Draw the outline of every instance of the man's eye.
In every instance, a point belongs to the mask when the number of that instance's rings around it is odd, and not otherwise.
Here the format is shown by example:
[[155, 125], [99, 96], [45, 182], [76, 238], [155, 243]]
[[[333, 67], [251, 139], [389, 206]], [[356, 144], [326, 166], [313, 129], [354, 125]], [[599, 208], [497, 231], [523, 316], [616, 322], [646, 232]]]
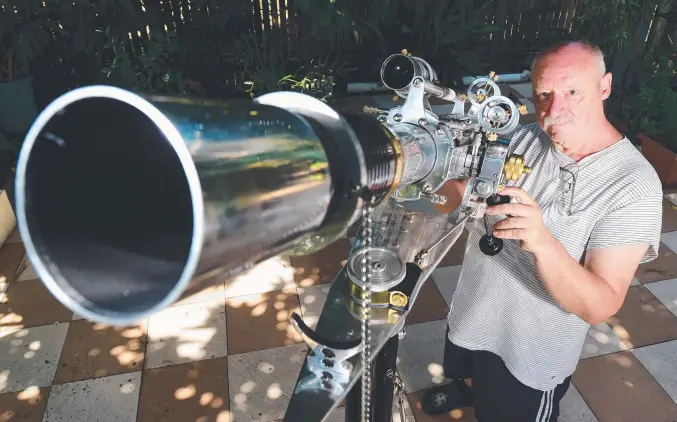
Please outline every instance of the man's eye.
[[540, 93], [536, 95], [539, 100], [543, 100], [547, 98], [548, 97], [548, 93]]
[[570, 95], [574, 96], [578, 95], [579, 91], [577, 90], [570, 90], [569, 93]]

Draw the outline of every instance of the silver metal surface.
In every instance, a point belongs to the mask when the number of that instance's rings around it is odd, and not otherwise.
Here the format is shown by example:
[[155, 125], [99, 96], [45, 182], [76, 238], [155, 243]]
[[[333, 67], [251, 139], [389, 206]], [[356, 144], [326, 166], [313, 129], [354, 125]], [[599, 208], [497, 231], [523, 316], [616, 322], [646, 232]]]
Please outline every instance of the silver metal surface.
[[362, 289], [367, 288], [362, 279], [363, 267], [368, 259], [369, 265], [369, 277], [371, 290], [377, 292], [383, 292], [388, 290], [399, 284], [404, 278], [406, 274], [406, 269], [404, 264], [397, 254], [393, 250], [382, 247], [375, 246], [369, 247], [365, 246], [351, 255], [346, 263], [348, 276], [351, 281]]
[[[284, 422], [301, 421], [326, 421], [340, 404], [361, 375], [362, 368], [357, 353], [346, 359], [345, 369], [329, 389], [321, 385], [322, 368], [314, 363], [313, 356], [307, 357], [301, 370], [284, 418]], [[345, 265], [332, 283], [318, 321], [315, 332], [335, 342], [349, 342], [360, 338], [361, 322], [351, 310], [354, 302], [349, 293], [350, 278], [349, 280]], [[460, 222], [447, 221], [453, 228], [446, 237], [433, 250], [426, 260], [424, 268], [417, 280], [409, 301], [410, 305], [414, 303], [424, 283], [428, 281], [432, 271], [462, 234], [467, 218], [463, 218]], [[404, 312], [393, 312], [388, 319], [371, 323], [370, 356], [372, 360], [383, 347], [388, 339], [398, 334], [403, 330], [410, 308]], [[353, 250], [365, 241], [358, 234]], [[378, 239], [374, 239], [375, 244], [381, 244]], [[406, 254], [403, 250], [407, 245], [398, 250]], [[452, 218], [448, 215], [439, 218]]]
[[[159, 97], [144, 98], [124, 90], [105, 86], [79, 88], [58, 98], [40, 114], [27, 136], [18, 161], [16, 182], [18, 226], [29, 258], [41, 280], [62, 304], [83, 317], [113, 325], [133, 323], [213, 284], [215, 279], [237, 273], [294, 245], [302, 236], [317, 229], [327, 214], [332, 190], [328, 160], [317, 134], [303, 117], [281, 108], [248, 101], [221, 102]], [[53, 142], [55, 135], [64, 142]]]

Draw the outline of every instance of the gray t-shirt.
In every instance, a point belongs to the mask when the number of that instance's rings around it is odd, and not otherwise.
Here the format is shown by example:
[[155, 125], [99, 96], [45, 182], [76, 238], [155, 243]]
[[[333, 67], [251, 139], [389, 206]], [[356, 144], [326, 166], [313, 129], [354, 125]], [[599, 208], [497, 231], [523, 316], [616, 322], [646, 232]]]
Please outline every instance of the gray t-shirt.
[[[483, 221], [479, 219], [468, 227], [469, 236], [459, 282], [451, 304], [448, 319], [450, 341], [466, 349], [490, 351], [500, 356], [512, 374], [523, 384], [542, 391], [549, 391], [574, 372], [590, 325], [577, 316], [562, 309], [546, 290], [534, 264], [532, 253], [520, 249], [518, 240], [504, 240], [503, 250], [496, 256], [486, 256], [479, 249], [479, 241], [485, 230]], [[660, 241], [662, 218], [662, 186], [654, 169], [630, 141], [626, 138], [601, 151], [576, 162], [555, 149], [549, 136], [535, 123], [518, 128], [511, 137], [513, 153], [524, 154], [526, 163], [534, 170], [513, 185], [520, 186], [533, 196], [540, 205], [546, 225], [576, 261], [583, 262], [585, 250], [642, 242], [650, 245], [642, 263], [656, 259]], [[487, 216], [490, 227], [504, 216]]]

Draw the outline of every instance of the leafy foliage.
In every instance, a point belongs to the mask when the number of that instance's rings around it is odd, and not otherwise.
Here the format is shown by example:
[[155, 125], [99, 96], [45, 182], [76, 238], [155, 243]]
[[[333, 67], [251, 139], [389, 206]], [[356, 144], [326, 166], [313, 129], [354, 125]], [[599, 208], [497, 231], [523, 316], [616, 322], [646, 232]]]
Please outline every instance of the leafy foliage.
[[52, 40], [51, 32], [60, 30], [57, 24], [49, 16], [49, 9], [44, 5], [42, 0], [0, 0], [0, 82], [10, 82], [15, 79], [29, 76], [31, 63], [44, 51]]
[[630, 49], [637, 54], [641, 53], [643, 42], [639, 37], [639, 25], [651, 19], [660, 0], [587, 0], [580, 5], [582, 10], [574, 20], [573, 32], [578, 36], [598, 45], [607, 56], [612, 56], [617, 53]]
[[105, 47], [111, 49], [114, 53], [112, 61], [105, 66], [102, 70], [108, 83], [144, 93], [182, 93], [187, 89], [187, 84], [182, 73], [173, 66], [173, 59], [179, 52], [179, 45], [177, 36], [175, 31], [151, 33], [149, 37], [140, 39], [138, 46], [111, 33], [110, 28], [105, 31], [108, 42]]
[[677, 112], [677, 65], [674, 54], [670, 55], [664, 53], [644, 59], [641, 63], [641, 77], [631, 95], [628, 95], [623, 104], [623, 113], [626, 117], [633, 135], [638, 132], [643, 133], [664, 144], [670, 149], [677, 152], [677, 120], [675, 116]]

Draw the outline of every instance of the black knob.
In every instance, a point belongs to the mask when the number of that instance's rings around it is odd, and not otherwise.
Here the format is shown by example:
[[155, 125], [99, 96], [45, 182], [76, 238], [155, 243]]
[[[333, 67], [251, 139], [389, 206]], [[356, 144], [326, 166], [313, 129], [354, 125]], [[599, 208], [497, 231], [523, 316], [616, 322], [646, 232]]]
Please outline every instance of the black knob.
[[481, 251], [486, 255], [491, 256], [497, 255], [502, 249], [503, 243], [502, 239], [496, 237], [492, 235], [486, 235], [482, 236], [479, 242], [479, 246]]
[[493, 206], [497, 205], [510, 203], [511, 199], [510, 195], [506, 195], [494, 194], [486, 199], [486, 202], [488, 206]]

